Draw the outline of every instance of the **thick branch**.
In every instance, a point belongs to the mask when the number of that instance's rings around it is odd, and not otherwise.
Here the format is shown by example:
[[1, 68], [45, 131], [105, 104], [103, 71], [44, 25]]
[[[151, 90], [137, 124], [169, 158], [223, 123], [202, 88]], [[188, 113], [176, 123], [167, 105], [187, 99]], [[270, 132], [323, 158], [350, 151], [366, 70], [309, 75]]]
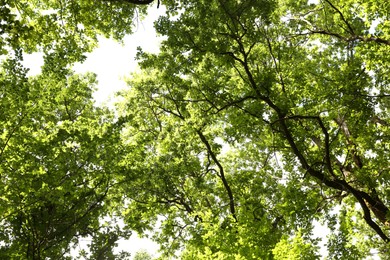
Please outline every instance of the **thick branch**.
[[350, 190], [355, 197], [357, 199], [363, 210], [364, 218], [367, 224], [373, 229], [374, 229], [377, 234], [386, 242], [390, 242], [390, 238], [384, 234], [384, 233], [380, 227], [372, 220], [369, 208], [364, 200], [361, 195], [364, 195], [364, 197], [368, 197], [371, 201], [373, 199], [367, 194], [363, 192], [360, 192], [356, 190], [351, 187], [351, 189]]
[[340, 15], [340, 16], [343, 22], [347, 25], [348, 29], [352, 35], [355, 35], [354, 31], [351, 25], [350, 24], [345, 18], [342, 12], [328, 0], [324, 0]]
[[[378, 235], [386, 242], [390, 242], [390, 238], [386, 236], [380, 227], [372, 220], [369, 208], [364, 200], [366, 200], [368, 204], [382, 213], [388, 212], [387, 207], [375, 200], [365, 192], [359, 191], [349, 185], [346, 181], [337, 179], [331, 180], [326, 177], [323, 173], [314, 169], [310, 167], [303, 155], [299, 150], [287, 126], [285, 121], [281, 118], [280, 122], [283, 131], [289, 143], [295, 154], [298, 158], [301, 164], [306, 171], [312, 176], [318, 179], [328, 187], [351, 192], [358, 201], [361, 206], [363, 210], [365, 220], [368, 225], [375, 230]], [[376, 213], [375, 211], [372, 212]]]
[[219, 170], [219, 177], [220, 177], [227, 192], [229, 199], [229, 201], [230, 211], [235, 220], [237, 221], [237, 218], [235, 213], [235, 209], [233, 193], [225, 177], [224, 171], [223, 167], [217, 158], [210, 145], [207, 139], [199, 129], [197, 133], [201, 140], [204, 144], [206, 148], [212, 159], [217, 166]]
[[331, 36], [335, 37], [346, 42], [362, 41], [363, 42], [374, 42], [380, 44], [390, 45], [390, 40], [383, 39], [383, 38], [376, 37], [370, 36], [372, 37], [366, 37], [359, 35], [353, 35], [349, 37], [344, 36], [340, 34], [321, 29], [316, 29], [318, 30], [310, 30], [310, 31], [306, 33], [294, 34], [297, 35], [302, 35], [300, 36], [315, 34], [319, 34]]

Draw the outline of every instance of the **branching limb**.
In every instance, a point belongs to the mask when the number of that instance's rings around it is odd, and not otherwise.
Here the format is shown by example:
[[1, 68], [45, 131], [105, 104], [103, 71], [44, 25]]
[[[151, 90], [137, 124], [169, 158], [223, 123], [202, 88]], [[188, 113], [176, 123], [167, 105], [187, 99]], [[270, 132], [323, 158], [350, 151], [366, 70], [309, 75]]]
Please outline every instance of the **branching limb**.
[[328, 0], [325, 0], [325, 2], [329, 4], [340, 16], [341, 20], [347, 25], [349, 32], [353, 35], [355, 35], [355, 33], [352, 27], [348, 21], [346, 19], [341, 11]]
[[212, 149], [210, 144], [207, 139], [204, 135], [199, 129], [197, 133], [201, 140], [204, 144], [206, 148], [212, 159], [217, 166], [219, 170], [219, 174], [218, 175], [222, 181], [228, 195], [229, 199], [229, 203], [230, 211], [234, 219], [237, 221], [234, 199], [233, 193], [226, 179], [223, 167], [219, 161], [216, 155]]
[[[390, 239], [376, 223], [372, 220], [369, 206], [374, 209], [372, 211], [382, 223], [382, 216], [387, 214], [389, 210], [380, 200], [376, 200], [365, 192], [357, 190], [344, 180], [338, 178], [333, 174], [331, 179], [322, 172], [313, 168], [308, 162], [303, 153], [299, 149], [292, 132], [287, 123], [287, 119], [300, 118], [313, 119], [317, 120], [325, 136], [325, 141], [326, 145], [325, 149], [326, 153], [325, 157], [328, 169], [331, 173], [333, 172], [330, 158], [329, 135], [323, 123], [318, 117], [308, 116], [294, 116], [290, 117], [286, 116], [286, 112], [279, 107], [268, 97], [257, 92], [257, 98], [261, 101], [266, 103], [270, 108], [274, 110], [278, 118], [277, 123], [279, 121], [280, 129], [290, 146], [293, 152], [298, 159], [303, 169], [311, 176], [318, 180], [329, 188], [341, 191], [345, 191], [353, 194], [363, 209], [364, 217], [367, 224], [386, 242], [390, 242]], [[244, 61], [244, 67], [253, 90], [257, 91], [257, 86], [246, 62]]]

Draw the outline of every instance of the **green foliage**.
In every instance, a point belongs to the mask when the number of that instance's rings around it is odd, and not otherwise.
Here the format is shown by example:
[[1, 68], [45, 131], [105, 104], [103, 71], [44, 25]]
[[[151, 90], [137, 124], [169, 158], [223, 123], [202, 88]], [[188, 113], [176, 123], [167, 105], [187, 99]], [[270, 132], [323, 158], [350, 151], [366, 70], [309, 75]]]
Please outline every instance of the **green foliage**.
[[313, 259], [319, 259], [319, 255], [317, 253], [318, 247], [312, 244], [313, 241], [306, 242], [302, 236], [301, 232], [299, 232], [291, 239], [283, 238], [277, 243], [275, 247], [272, 251], [274, 255], [275, 260], [285, 260], [306, 259], [308, 260]]
[[[329, 238], [328, 249], [331, 257], [341, 254], [361, 258], [368, 256], [370, 249], [379, 248], [388, 242], [388, 192], [381, 176], [386, 175], [388, 123], [387, 105], [389, 96], [387, 75], [388, 65], [386, 52], [389, 48], [388, 34], [383, 34], [382, 27], [371, 28], [373, 23], [387, 19], [388, 14], [376, 8], [376, 14], [368, 14], [367, 8], [373, 4], [348, 1], [340, 3], [325, 1], [315, 4], [293, 1], [177, 1], [166, 4], [177, 11], [173, 20], [170, 13], [160, 18], [156, 24], [157, 31], [166, 37], [159, 54], [149, 54], [139, 51], [141, 72], [131, 76], [128, 81], [130, 89], [120, 94], [126, 101], [118, 107], [128, 120], [123, 137], [130, 150], [136, 150], [137, 157], [124, 159], [136, 172], [139, 189], [129, 188], [125, 193], [132, 199], [131, 208], [141, 212], [147, 203], [152, 209], [141, 215], [154, 221], [158, 215], [165, 217], [155, 238], [162, 244], [167, 256], [184, 246], [183, 259], [264, 259], [282, 256], [288, 252], [291, 257], [299, 258], [302, 252], [310, 259], [318, 258], [317, 248], [307, 236], [303, 239], [299, 234], [312, 234], [313, 218], [334, 227], [326, 221], [330, 211], [337, 209], [340, 202], [351, 213], [347, 219], [338, 213], [340, 229]], [[333, 237], [348, 235], [344, 240]], [[126, 214], [129, 223], [135, 219]], [[361, 209], [354, 209], [357, 202]]]
[[133, 260], [151, 260], [153, 259], [151, 255], [145, 250], [139, 250], [141, 251], [137, 251], [133, 258]]
[[[111, 215], [111, 211], [118, 199], [116, 190], [119, 150], [119, 131], [115, 128], [113, 114], [106, 109], [94, 107], [92, 96], [97, 79], [94, 74], [76, 75], [69, 69], [74, 63], [85, 59], [85, 53], [91, 51], [96, 45], [98, 34], [120, 40], [125, 35], [132, 32], [134, 19], [144, 14], [145, 8], [123, 2], [106, 1], [13, 1], [0, 1], [0, 54], [4, 54], [0, 70], [0, 169], [2, 194], [0, 201], [1, 222], [0, 239], [0, 259], [69, 259], [70, 249], [78, 244], [79, 239], [87, 237], [94, 241], [91, 246], [91, 259], [106, 259], [114, 257], [112, 250], [117, 239], [128, 236], [128, 231], [116, 230], [102, 231], [101, 218]], [[28, 78], [26, 69], [22, 67], [23, 54], [36, 51], [44, 52], [44, 62], [41, 75]]]
[[146, 7], [129, 4], [124, 1], [111, 1], [107, 0], [93, 1], [86, 0], [80, 1], [66, 1], [62, 0], [58, 1], [21, 1], [1, 0], [0, 11], [0, 54], [5, 54], [15, 49], [21, 49], [28, 53], [39, 51], [44, 53], [49, 67], [57, 66], [62, 68], [68, 64], [85, 60], [85, 52], [89, 52], [97, 45], [97, 36], [98, 34], [120, 40], [127, 34], [131, 33], [134, 27], [134, 22], [145, 14]]
[[[2, 228], [0, 232], [0, 257], [6, 259], [67, 259], [72, 246], [85, 237], [92, 239], [89, 251], [81, 252], [80, 257], [92, 259], [117, 259], [128, 257], [125, 253], [114, 255], [113, 250], [119, 237], [128, 237], [132, 230], [142, 233], [149, 231], [162, 247], [162, 259], [176, 256], [187, 259], [319, 259], [317, 241], [313, 237], [314, 220], [324, 224], [332, 231], [326, 244], [329, 259], [364, 259], [375, 249], [381, 257], [388, 253], [389, 200], [389, 99], [389, 1], [321, 1], [315, 4], [304, 1], [277, 0], [162, 1], [167, 11], [155, 24], [156, 31], [165, 37], [159, 54], [137, 53], [140, 70], [127, 78], [129, 89], [121, 92], [115, 115], [106, 109], [95, 107], [91, 98], [96, 80], [93, 74], [77, 75], [70, 70], [73, 63], [84, 59], [84, 54], [96, 46], [97, 34], [120, 39], [132, 30], [132, 22], [138, 13], [144, 14], [146, 7], [137, 7], [126, 1], [1, 1], [0, 52], [6, 55], [0, 69], [0, 133], [1, 187], [0, 207]], [[29, 78], [21, 63], [23, 54], [39, 50], [45, 54], [41, 75]], [[104, 217], [124, 219], [125, 227], [103, 223]]]
[[26, 78], [26, 72], [17, 60], [4, 61], [0, 76], [1, 86], [1, 111], [8, 111], [1, 114], [1, 128], [0, 149], [1, 166], [0, 173], [2, 177], [1, 187], [3, 191], [0, 202], [0, 207], [2, 214], [2, 227], [0, 235], [2, 241], [1, 250], [2, 258], [12, 258], [39, 259], [47, 257], [59, 259], [70, 251], [70, 243], [77, 242], [78, 237], [93, 236], [100, 229], [99, 218], [106, 214], [110, 204], [105, 202], [110, 196], [114, 180], [112, 175], [116, 168], [108, 162], [114, 162], [117, 155], [115, 141], [118, 135], [112, 126], [112, 117], [106, 110], [94, 107], [91, 97], [93, 84], [97, 83], [93, 74], [81, 76], [70, 73], [59, 81], [50, 75], [42, 75], [32, 78]]

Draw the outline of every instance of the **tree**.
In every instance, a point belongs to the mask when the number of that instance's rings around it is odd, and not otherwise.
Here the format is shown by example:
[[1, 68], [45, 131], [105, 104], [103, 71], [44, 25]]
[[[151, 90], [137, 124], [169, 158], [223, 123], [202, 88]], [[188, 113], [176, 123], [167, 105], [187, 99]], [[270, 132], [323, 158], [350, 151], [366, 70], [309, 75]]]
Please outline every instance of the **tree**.
[[[124, 118], [129, 119], [124, 138], [133, 157], [125, 159], [138, 181], [125, 191], [132, 202], [129, 207], [143, 213], [143, 218], [150, 215], [151, 222], [157, 215], [164, 216], [160, 233], [155, 236], [169, 255], [182, 246], [187, 249], [183, 256], [212, 259], [219, 258], [254, 259], [271, 257], [286, 236], [292, 236], [299, 230], [310, 242], [314, 219], [330, 227], [342, 240], [331, 239], [328, 249], [330, 254], [353, 247], [359, 257], [367, 256], [374, 247], [385, 254], [388, 249], [389, 197], [387, 190], [388, 169], [389, 61], [386, 54], [389, 50], [388, 10], [388, 3], [367, 1], [357, 4], [353, 1], [332, 2], [327, 0], [316, 4], [292, 1], [220, 1], [187, 1], [171, 3], [177, 11], [175, 19], [170, 19], [170, 14], [160, 18], [156, 25], [157, 32], [166, 36], [159, 55], [138, 52], [142, 71], [129, 79], [130, 90], [122, 95], [127, 100], [122, 109]], [[125, 216], [131, 223], [135, 219], [134, 215]], [[333, 245], [341, 242], [348, 247]]]
[[[0, 9], [0, 53], [4, 55], [0, 67], [0, 123], [2, 131], [0, 136], [1, 188], [3, 192], [0, 202], [1, 221], [0, 240], [0, 256], [5, 259], [69, 259], [71, 248], [77, 246], [80, 238], [93, 240], [90, 247], [93, 259], [102, 259], [125, 256], [125, 252], [118, 256], [111, 253], [118, 239], [131, 235], [128, 231], [119, 230], [113, 223], [107, 231], [103, 218], [108, 216], [115, 219], [110, 210], [118, 200], [115, 190], [119, 181], [114, 175], [118, 172], [118, 159], [120, 155], [118, 130], [115, 126], [113, 113], [104, 108], [94, 107], [92, 96], [96, 79], [94, 74], [75, 75], [71, 68], [74, 62], [84, 60], [86, 52], [90, 51], [96, 46], [98, 33], [119, 40], [126, 34], [131, 33], [135, 17], [144, 14], [145, 8], [139, 7], [125, 3], [110, 3], [106, 1], [9, 1], [3, 0]], [[39, 51], [44, 54], [44, 63], [41, 76], [27, 77], [27, 71], [21, 64], [24, 54]]]
[[[141, 233], [159, 226], [153, 237], [162, 245], [163, 257], [177, 255], [184, 259], [277, 259], [288, 253], [291, 257], [305, 254], [310, 259], [318, 257], [317, 239], [313, 235], [314, 219], [333, 230], [327, 242], [329, 258], [365, 258], [374, 249], [386, 257], [389, 247], [389, 151], [389, 44], [389, 1], [323, 1], [319, 2], [255, 0], [177, 1], [162, 1], [168, 12], [155, 23], [156, 31], [165, 37], [159, 54], [137, 53], [141, 71], [128, 78], [129, 90], [121, 92], [124, 102], [118, 104], [116, 113], [94, 106], [91, 97], [94, 75], [75, 75], [69, 68], [95, 46], [98, 33], [118, 39], [131, 32], [132, 21], [139, 9], [142, 15], [148, 6], [135, 7], [134, 1], [2, 1], [0, 51], [9, 54], [1, 66], [0, 111], [8, 111], [1, 114], [0, 158], [3, 194], [0, 201], [2, 222], [0, 255], [4, 258], [71, 258], [67, 254], [80, 237], [92, 236], [89, 258], [119, 258], [113, 252], [116, 240], [134, 230]], [[24, 52], [44, 51], [45, 61], [41, 75], [29, 78], [20, 63]], [[121, 228], [102, 223], [105, 216], [124, 218], [126, 226]]]
[[[116, 181], [112, 176], [116, 172], [115, 159], [118, 154], [115, 140], [119, 137], [112, 125], [112, 116], [104, 109], [93, 107], [92, 87], [96, 82], [95, 76], [91, 74], [82, 76], [69, 73], [60, 80], [52, 75], [41, 75], [27, 79], [26, 72], [17, 60], [4, 61], [0, 74], [1, 88], [1, 111], [8, 111], [1, 114], [1, 126], [0, 153], [1, 167], [0, 172], [2, 177], [1, 186], [2, 193], [0, 203], [2, 227], [0, 233], [2, 243], [0, 251], [1, 258], [45, 259], [46, 257], [62, 259], [68, 254], [72, 244], [77, 244], [79, 238], [99, 235], [101, 228], [101, 218], [109, 213], [110, 192], [114, 190]], [[122, 235], [116, 231], [116, 236]]]

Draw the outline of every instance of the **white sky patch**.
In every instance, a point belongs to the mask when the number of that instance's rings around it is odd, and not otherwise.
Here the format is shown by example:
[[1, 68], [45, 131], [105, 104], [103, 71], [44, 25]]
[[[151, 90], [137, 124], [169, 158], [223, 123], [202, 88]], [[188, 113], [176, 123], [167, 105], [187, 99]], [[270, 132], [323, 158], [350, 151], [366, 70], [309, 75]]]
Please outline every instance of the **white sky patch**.
[[79, 63], [74, 66], [75, 71], [79, 73], [92, 72], [97, 74], [98, 83], [97, 90], [94, 95], [94, 99], [98, 105], [111, 101], [116, 92], [126, 87], [126, 84], [123, 79], [137, 68], [137, 63], [135, 60], [138, 45], [146, 52], [158, 53], [159, 49], [159, 45], [162, 38], [157, 36], [154, 28], [153, 23], [159, 16], [164, 14], [165, 10], [162, 6], [158, 9], [154, 6], [150, 7], [148, 16], [143, 20], [138, 22], [137, 26], [134, 33], [125, 37], [122, 44], [111, 39], [99, 37], [99, 47], [91, 53], [87, 54], [87, 59], [83, 64]]
[[28, 73], [26, 74], [29, 76], [33, 76], [38, 74], [41, 73], [41, 67], [44, 65], [43, 54], [39, 52], [34, 52], [36, 53], [28, 54], [24, 54], [23, 57], [23, 66], [24, 66], [29, 69]]
[[372, 34], [374, 34], [377, 26], [381, 23], [381, 20], [379, 19], [377, 19], [373, 21], [369, 29], [369, 33]]
[[154, 257], [157, 257], [161, 254], [157, 253], [159, 249], [159, 245], [155, 242], [148, 238], [142, 238], [135, 232], [134, 232], [129, 240], [126, 240], [122, 239], [118, 241], [118, 246], [115, 251], [115, 252], [119, 252], [123, 250], [123, 251], [130, 252], [132, 257], [139, 251], [144, 250]]
[[324, 225], [315, 220], [312, 222], [314, 223], [313, 234], [313, 238], [320, 238], [321, 240], [318, 245], [319, 245], [320, 248], [319, 253], [321, 257], [321, 259], [326, 259], [326, 258], [328, 255], [326, 244], [328, 242], [328, 238], [326, 237], [332, 232], [325, 226], [327, 225]]

